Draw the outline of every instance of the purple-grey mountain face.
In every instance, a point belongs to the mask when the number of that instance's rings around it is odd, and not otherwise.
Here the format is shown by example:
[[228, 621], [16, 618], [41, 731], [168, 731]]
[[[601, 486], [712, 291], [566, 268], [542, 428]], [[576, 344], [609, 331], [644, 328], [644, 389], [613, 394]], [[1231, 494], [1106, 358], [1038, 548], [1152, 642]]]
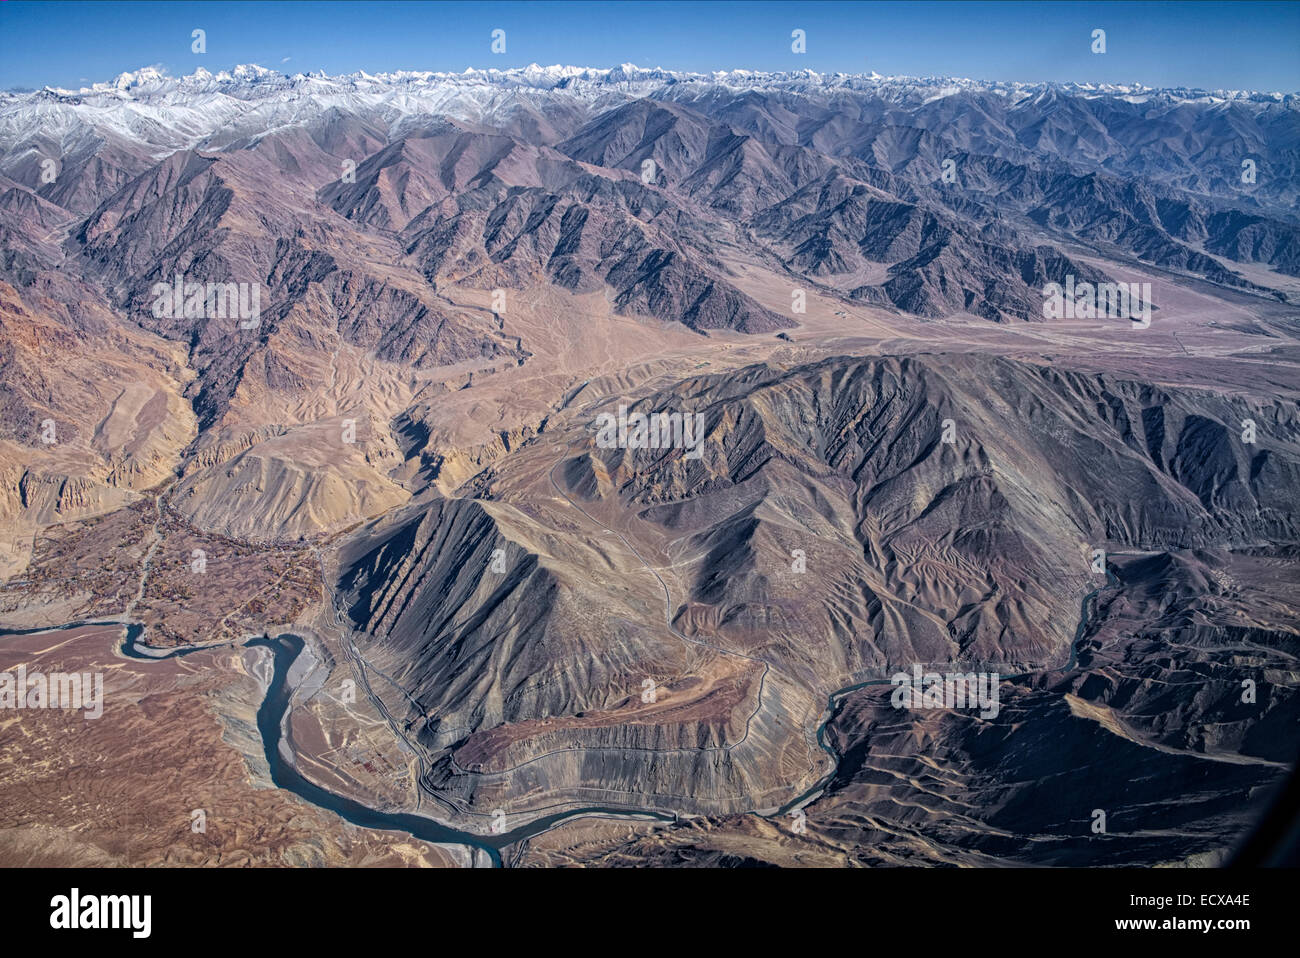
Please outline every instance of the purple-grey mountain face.
[[[213, 772], [202, 781], [251, 828], [182, 854], [163, 832], [124, 855], [76, 810], [0, 789], [8, 806], [67, 835], [51, 861], [359, 863], [380, 858], [467, 865], [488, 844], [514, 864], [1214, 864], [1227, 859], [1295, 758], [1300, 520], [1300, 102], [1297, 95], [747, 72], [698, 75], [623, 68], [290, 77], [257, 67], [173, 79], [147, 69], [85, 90], [0, 95], [0, 625], [23, 629], [120, 620], [145, 626], [137, 647], [189, 656], [139, 665], [73, 628], [66, 649], [115, 663], [99, 739], [75, 746], [53, 726], [4, 761], [41, 764], [37, 749], [94, 749], [127, 802], [155, 760], [137, 730], [150, 721], [159, 746], [188, 736]], [[286, 821], [306, 800], [272, 784], [255, 718], [271, 653], [244, 640], [264, 633], [300, 636], [284, 727], [295, 773], [342, 799], [429, 816], [452, 852], [347, 830], [326, 806], [310, 810], [334, 844], [310, 851]], [[30, 841], [0, 820], [0, 860], [40, 860]], [[150, 794], [193, 804], [194, 782], [178, 772]], [[552, 819], [597, 806], [606, 818]]]

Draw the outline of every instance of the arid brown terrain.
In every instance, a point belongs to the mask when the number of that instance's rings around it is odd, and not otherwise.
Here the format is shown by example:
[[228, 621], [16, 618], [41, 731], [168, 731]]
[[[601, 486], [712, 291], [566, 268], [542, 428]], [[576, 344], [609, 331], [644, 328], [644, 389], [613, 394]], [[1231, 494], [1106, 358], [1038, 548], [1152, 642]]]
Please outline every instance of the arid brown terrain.
[[[145, 72], [87, 90], [0, 95], [0, 620], [3, 667], [105, 673], [103, 717], [49, 709], [0, 712], [0, 864], [305, 864], [534, 865], [1209, 865], [1224, 862], [1295, 762], [1300, 711], [1300, 236], [1296, 96], [769, 75], [668, 76], [652, 70], [300, 76], [244, 67], [174, 80]], [[279, 753], [316, 788], [389, 816], [418, 815], [449, 827], [446, 842], [358, 824], [272, 779], [257, 714], [282, 680], [288, 692]], [[897, 707], [891, 676], [919, 672], [994, 674], [999, 708]], [[700, 434], [654, 444], [601, 439], [602, 420], [661, 414], [701, 418]], [[1095, 291], [1115, 282], [1140, 291], [1120, 314], [1103, 305], [1049, 315], [1050, 287]], [[284, 667], [255, 636], [301, 635], [305, 650]]]

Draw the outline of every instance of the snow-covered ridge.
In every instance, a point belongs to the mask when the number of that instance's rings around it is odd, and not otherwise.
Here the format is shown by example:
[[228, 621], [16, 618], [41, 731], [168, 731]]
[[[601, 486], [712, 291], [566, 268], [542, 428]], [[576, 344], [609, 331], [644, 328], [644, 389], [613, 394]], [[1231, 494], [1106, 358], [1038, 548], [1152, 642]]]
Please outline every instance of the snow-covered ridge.
[[316, 73], [290, 75], [252, 64], [214, 73], [201, 69], [185, 77], [172, 77], [158, 67], [146, 67], [78, 91], [49, 88], [27, 93], [0, 93], [0, 171], [17, 169], [33, 158], [95, 153], [104, 142], [158, 159], [180, 149], [222, 149], [233, 144], [251, 144], [268, 135], [338, 116], [358, 116], [377, 122], [393, 137], [427, 126], [432, 117], [492, 125], [509, 120], [518, 110], [539, 117], [558, 104], [576, 106], [588, 118], [637, 98], [690, 101], [711, 95], [786, 94], [828, 102], [843, 96], [878, 99], [911, 112], [938, 101], [965, 96], [997, 97], [1008, 111], [1055, 110], [1058, 100], [1107, 100], [1162, 112], [1188, 104], [1205, 113], [1225, 110], [1258, 113], [1300, 110], [1297, 95], [1239, 91], [1157, 90], [1137, 84], [1116, 85], [986, 82], [963, 78], [905, 77], [801, 71], [775, 73], [739, 70], [699, 74], [623, 65], [608, 69], [533, 65], [524, 68], [462, 72], [402, 71], [372, 75], [362, 72], [337, 77]]
[[1152, 88], [1139, 84], [1100, 84], [984, 81], [947, 77], [886, 77], [878, 74], [818, 73], [814, 71], [768, 72], [739, 70], [693, 73], [623, 64], [609, 69], [558, 65], [486, 70], [468, 69], [462, 73], [427, 71], [397, 71], [371, 75], [363, 71], [331, 77], [321, 72], [289, 74], [250, 64], [214, 74], [202, 68], [187, 76], [173, 78], [156, 66], [121, 74], [112, 81], [73, 90], [49, 87], [30, 94], [0, 94], [6, 99], [49, 97], [75, 100], [116, 99], [147, 100], [179, 93], [219, 92], [241, 98], [254, 98], [278, 91], [297, 90], [377, 92], [442, 87], [499, 87], [582, 92], [586, 89], [616, 87], [628, 92], [643, 92], [671, 84], [711, 85], [734, 89], [847, 89], [899, 94], [911, 91], [985, 91], [1014, 98], [1047, 90], [1058, 90], [1075, 95], [1172, 100], [1281, 102], [1296, 94], [1234, 90], [1208, 90], [1188, 88]]

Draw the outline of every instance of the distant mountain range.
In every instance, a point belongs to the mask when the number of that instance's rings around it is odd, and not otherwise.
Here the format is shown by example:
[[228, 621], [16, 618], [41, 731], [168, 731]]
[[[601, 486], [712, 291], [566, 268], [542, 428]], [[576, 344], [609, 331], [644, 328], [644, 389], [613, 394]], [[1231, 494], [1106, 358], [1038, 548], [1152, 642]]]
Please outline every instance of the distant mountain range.
[[[650, 235], [669, 220], [678, 243], [701, 239], [702, 221], [718, 216], [736, 227], [732, 241], [761, 247], [798, 273], [860, 299], [930, 316], [963, 309], [991, 319], [1031, 318], [1036, 309], [1025, 289], [1000, 282], [1008, 273], [1037, 288], [1061, 271], [1089, 272], [1044, 248], [1066, 238], [1243, 289], [1257, 288], [1230, 263], [1262, 263], [1294, 276], [1300, 268], [1298, 132], [1296, 95], [788, 73], [681, 74], [626, 65], [609, 70], [555, 67], [483, 72], [290, 77], [255, 65], [173, 79], [147, 68], [77, 92], [54, 90], [0, 96], [0, 175], [58, 206], [87, 216], [173, 152], [210, 154], [267, 147], [290, 160], [278, 175], [294, 177], [308, 146], [315, 164], [350, 160], [360, 171], [357, 183], [323, 187], [322, 200], [360, 224], [394, 231], [433, 268], [445, 259], [453, 231], [478, 231], [486, 259], [523, 267], [519, 253], [540, 257], [559, 282], [580, 286], [596, 274], [617, 287], [620, 304], [663, 315], [684, 296], [704, 299], [691, 313], [691, 325], [773, 330], [779, 322], [685, 267], [673, 242]], [[503, 234], [497, 224], [546, 197], [569, 196], [528, 222], [530, 231], [581, 201], [585, 236], [618, 228], [622, 243], [659, 251], [639, 263], [582, 262]], [[436, 230], [419, 229], [434, 200], [492, 183], [537, 194], [500, 196], [495, 217], [475, 199], [483, 224], [441, 222]], [[652, 190], [591, 168], [642, 173], [655, 163]], [[50, 159], [58, 163], [57, 180], [40, 178]], [[0, 193], [4, 208], [28, 201]], [[425, 160], [443, 164], [436, 177]]]

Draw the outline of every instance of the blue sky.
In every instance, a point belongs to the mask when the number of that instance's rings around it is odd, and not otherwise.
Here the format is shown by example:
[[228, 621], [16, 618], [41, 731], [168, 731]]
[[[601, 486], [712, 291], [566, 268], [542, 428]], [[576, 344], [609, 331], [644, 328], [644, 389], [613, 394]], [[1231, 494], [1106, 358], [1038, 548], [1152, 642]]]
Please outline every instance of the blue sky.
[[[175, 75], [251, 62], [290, 73], [324, 70], [329, 73], [404, 69], [449, 70], [559, 63], [600, 67], [623, 63], [700, 71], [728, 69], [841, 71], [1002, 79], [1116, 82], [1300, 92], [1300, 2], [1069, 3], [1065, 2], [918, 2], [914, 3], [784, 2], [425, 3], [419, 2], [39, 2], [3, 0], [0, 4], [0, 88], [86, 85], [147, 65], [160, 65]], [[796, 27], [807, 32], [807, 53], [792, 53], [790, 35]], [[191, 53], [191, 30], [206, 30], [207, 53]], [[506, 30], [506, 53], [490, 52], [491, 31]], [[1091, 53], [1091, 32], [1105, 29], [1107, 53]]]

